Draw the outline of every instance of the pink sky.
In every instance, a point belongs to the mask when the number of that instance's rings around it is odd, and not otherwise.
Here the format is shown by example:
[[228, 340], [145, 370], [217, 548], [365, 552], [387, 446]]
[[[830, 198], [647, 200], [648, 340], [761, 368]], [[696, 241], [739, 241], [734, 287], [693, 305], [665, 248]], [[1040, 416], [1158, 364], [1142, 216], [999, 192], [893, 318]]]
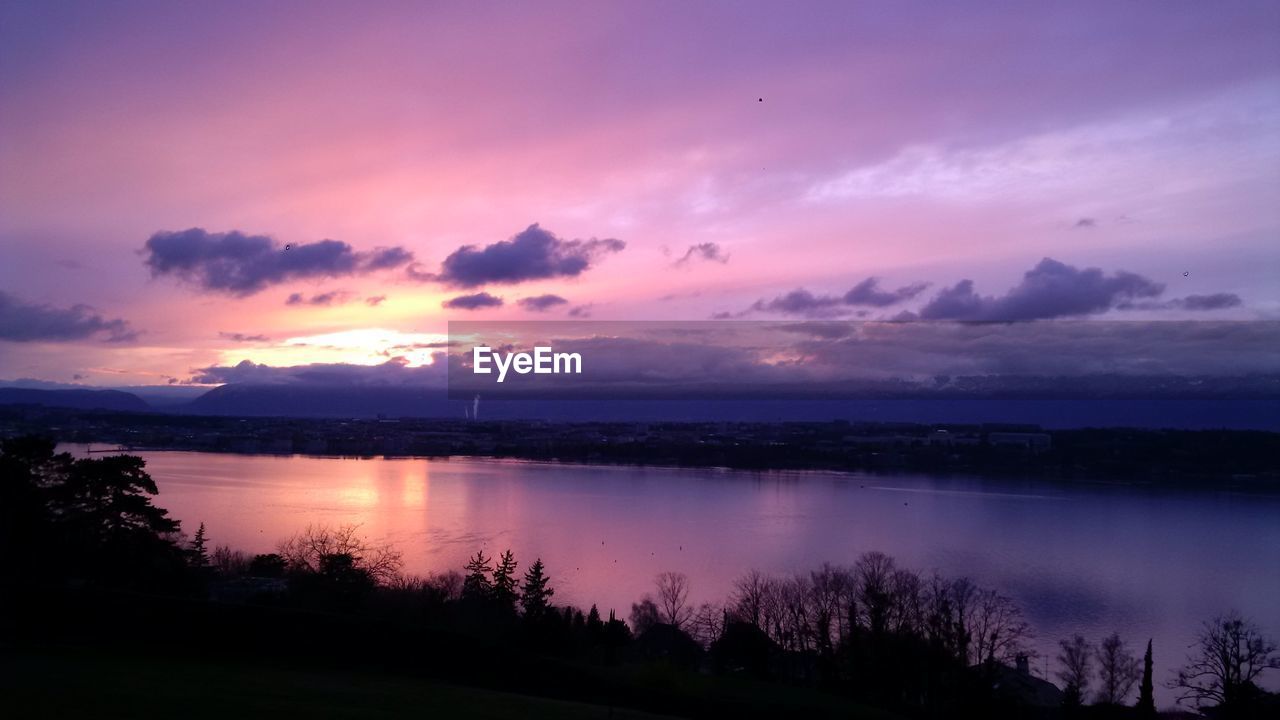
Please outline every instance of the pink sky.
[[[968, 278], [983, 295], [1001, 295], [1045, 256], [1076, 267], [1135, 272], [1167, 287], [1167, 298], [1231, 292], [1241, 304], [1195, 316], [1280, 319], [1280, 7], [1273, 3], [1074, 3], [1053, 8], [1001, 3], [931, 6], [840, 3], [379, 4], [373, 9], [355, 3], [189, 4], [4, 3], [0, 8], [0, 288], [14, 313], [88, 305], [105, 320], [124, 318], [138, 337], [111, 343], [100, 333], [54, 338], [11, 329], [23, 318], [0, 318], [0, 377], [108, 385], [157, 384], [189, 378], [193, 368], [237, 363], [377, 362], [381, 348], [442, 333], [447, 319], [556, 318], [579, 306], [606, 319], [704, 319], [797, 289], [839, 295], [870, 275], [888, 289], [926, 281], [931, 290], [875, 316], [920, 309], [938, 290]], [[484, 247], [512, 237], [534, 223], [564, 239], [618, 238], [627, 248], [599, 256], [579, 275], [465, 288], [409, 281], [403, 269], [279, 282], [236, 296], [149, 272], [142, 249], [154, 232], [193, 229], [271, 236], [283, 246], [335, 238], [359, 252], [399, 245], [431, 273], [461, 245]], [[505, 299], [503, 307], [472, 311], [445, 310], [446, 299], [482, 290]], [[543, 314], [521, 309], [517, 299], [551, 293], [569, 300]], [[327, 306], [286, 305], [288, 295], [337, 292], [347, 301]], [[675, 261], [700, 243], [714, 243], [726, 260]], [[220, 332], [269, 338], [238, 343]], [[1154, 316], [1111, 310], [1107, 318]]]

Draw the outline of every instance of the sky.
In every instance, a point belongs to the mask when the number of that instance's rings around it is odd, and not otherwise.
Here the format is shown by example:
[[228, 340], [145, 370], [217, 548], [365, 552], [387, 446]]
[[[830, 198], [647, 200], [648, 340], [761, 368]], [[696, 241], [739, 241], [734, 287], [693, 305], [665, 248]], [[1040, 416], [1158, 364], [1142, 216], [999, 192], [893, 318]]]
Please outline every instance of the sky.
[[1278, 320], [1280, 304], [1280, 4], [1239, 2], [1037, 3], [550, 3], [38, 3], [0, 1], [0, 379], [114, 386], [214, 383], [243, 362], [283, 369], [319, 364], [428, 365], [450, 320], [816, 320]]

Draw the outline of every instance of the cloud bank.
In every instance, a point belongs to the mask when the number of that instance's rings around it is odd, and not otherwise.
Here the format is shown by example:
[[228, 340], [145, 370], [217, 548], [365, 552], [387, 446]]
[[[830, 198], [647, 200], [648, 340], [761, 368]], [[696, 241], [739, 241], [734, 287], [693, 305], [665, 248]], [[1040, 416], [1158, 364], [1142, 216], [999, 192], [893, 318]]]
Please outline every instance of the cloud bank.
[[1159, 297], [1165, 286], [1134, 273], [1121, 271], [1108, 275], [1098, 268], [1080, 269], [1049, 258], [1044, 258], [1033, 268], [1025, 273], [1021, 282], [1002, 296], [981, 296], [974, 291], [974, 283], [967, 279], [943, 290], [920, 310], [919, 317], [923, 319], [935, 319], [982, 321], [1016, 321], [1081, 316], [1103, 312], [1136, 300]]

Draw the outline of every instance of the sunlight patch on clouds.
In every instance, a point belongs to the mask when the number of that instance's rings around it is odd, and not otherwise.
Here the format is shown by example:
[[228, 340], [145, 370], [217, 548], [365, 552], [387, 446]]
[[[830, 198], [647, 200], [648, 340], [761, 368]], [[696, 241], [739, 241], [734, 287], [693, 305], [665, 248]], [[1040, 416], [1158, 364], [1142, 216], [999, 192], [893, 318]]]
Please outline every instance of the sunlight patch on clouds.
[[363, 328], [327, 333], [287, 338], [276, 344], [247, 351], [240, 349], [223, 352], [221, 364], [233, 365], [247, 358], [257, 363], [275, 366], [290, 366], [317, 363], [342, 363], [360, 365], [380, 365], [393, 358], [403, 358], [411, 368], [433, 364], [432, 354], [442, 351], [448, 336], [434, 333], [407, 333], [383, 328]]

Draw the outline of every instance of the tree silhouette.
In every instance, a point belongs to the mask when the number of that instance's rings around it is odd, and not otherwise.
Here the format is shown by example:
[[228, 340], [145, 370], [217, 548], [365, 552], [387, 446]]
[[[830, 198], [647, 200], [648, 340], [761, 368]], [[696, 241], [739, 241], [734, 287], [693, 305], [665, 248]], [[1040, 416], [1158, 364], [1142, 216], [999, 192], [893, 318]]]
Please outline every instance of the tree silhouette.
[[491, 592], [494, 599], [504, 607], [509, 607], [513, 609], [518, 598], [518, 583], [516, 572], [518, 564], [509, 548], [501, 556], [497, 566], [493, 572], [493, 580]]
[[694, 611], [689, 604], [689, 582], [687, 576], [678, 572], [664, 572], [659, 574], [655, 580], [658, 592], [658, 607], [661, 621], [681, 629], [690, 621]]
[[206, 548], [206, 535], [205, 524], [201, 521], [191, 543], [189, 551], [190, 561], [193, 567], [200, 568], [206, 568], [209, 564], [209, 555]]
[[325, 570], [325, 564], [332, 556], [348, 556], [352, 567], [366, 574], [376, 583], [388, 583], [395, 579], [402, 567], [402, 557], [399, 551], [389, 544], [371, 545], [358, 535], [358, 525], [345, 525], [334, 528], [321, 524], [309, 526], [280, 545], [278, 553], [285, 561], [290, 572], [296, 574], [322, 574]]
[[492, 585], [489, 578], [493, 571], [490, 558], [486, 558], [482, 550], [477, 552], [476, 556], [470, 559], [465, 568], [467, 572], [463, 582], [462, 593], [462, 598], [473, 600], [487, 599], [492, 597]]
[[1143, 662], [1143, 671], [1139, 699], [1136, 706], [1137, 712], [1140, 717], [1149, 718], [1157, 717], [1154, 701], [1152, 640], [1149, 639]]
[[1058, 677], [1064, 684], [1064, 708], [1075, 708], [1082, 705], [1086, 696], [1092, 669], [1091, 662], [1094, 649], [1084, 637], [1078, 634], [1071, 638], [1059, 641], [1060, 651], [1057, 659], [1062, 668], [1058, 673]]
[[655, 626], [663, 622], [659, 608], [651, 596], [646, 594], [638, 603], [633, 603], [630, 616], [631, 626], [636, 634], [640, 635]]
[[1276, 643], [1264, 636], [1256, 625], [1233, 611], [1205, 623], [1195, 645], [1196, 651], [1170, 684], [1170, 688], [1180, 691], [1178, 702], [1191, 701], [1199, 708], [1215, 705], [1228, 713], [1241, 714], [1243, 708], [1251, 703], [1257, 693], [1256, 679], [1267, 670], [1280, 668], [1280, 656], [1276, 656]]
[[1099, 665], [1099, 674], [1100, 686], [1097, 701], [1102, 704], [1116, 705], [1124, 703], [1139, 677], [1138, 662], [1116, 632], [1102, 641], [1095, 652]]
[[[550, 597], [554, 594], [554, 590], [548, 586], [549, 579], [545, 574], [544, 563], [538, 557], [525, 574], [520, 599], [526, 617], [534, 619], [541, 618], [547, 610]], [[595, 613], [596, 623], [600, 622], [594, 604], [591, 611]]]

